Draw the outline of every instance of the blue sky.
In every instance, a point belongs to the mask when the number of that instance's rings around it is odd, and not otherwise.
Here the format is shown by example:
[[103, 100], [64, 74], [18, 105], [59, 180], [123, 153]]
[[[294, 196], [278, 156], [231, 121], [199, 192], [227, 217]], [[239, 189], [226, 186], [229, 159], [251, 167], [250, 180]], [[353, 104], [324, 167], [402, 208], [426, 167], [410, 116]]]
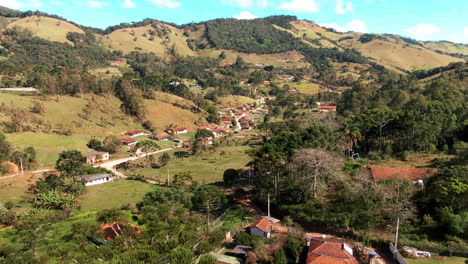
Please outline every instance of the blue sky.
[[468, 1], [464, 0], [0, 0], [0, 5], [21, 10], [38, 10], [58, 15], [83, 25], [103, 28], [124, 22], [140, 21], [148, 17], [179, 24], [202, 21], [217, 18], [230, 18], [247, 19], [282, 14], [295, 15], [302, 19], [311, 20], [319, 24], [334, 28], [340, 31], [354, 31], [374, 33], [392, 33], [407, 36], [421, 40], [450, 40], [455, 42], [468, 43]]

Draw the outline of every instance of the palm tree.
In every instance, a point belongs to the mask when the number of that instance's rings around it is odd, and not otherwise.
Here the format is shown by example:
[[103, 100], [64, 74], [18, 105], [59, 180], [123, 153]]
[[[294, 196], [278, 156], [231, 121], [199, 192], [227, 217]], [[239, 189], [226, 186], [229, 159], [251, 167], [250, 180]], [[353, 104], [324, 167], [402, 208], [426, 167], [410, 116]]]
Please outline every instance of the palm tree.
[[350, 123], [346, 123], [342, 129], [342, 131], [347, 138], [348, 151], [350, 155], [356, 145], [361, 138], [361, 133], [359, 128], [357, 124]]

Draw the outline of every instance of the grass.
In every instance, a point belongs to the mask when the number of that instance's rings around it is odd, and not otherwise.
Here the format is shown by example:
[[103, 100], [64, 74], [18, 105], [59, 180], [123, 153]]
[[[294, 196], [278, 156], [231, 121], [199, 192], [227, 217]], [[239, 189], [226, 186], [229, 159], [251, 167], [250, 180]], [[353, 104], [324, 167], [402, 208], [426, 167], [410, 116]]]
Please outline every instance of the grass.
[[188, 127], [191, 131], [202, 124], [207, 124], [206, 120], [199, 114], [195, 114], [189, 110], [178, 107], [172, 104], [156, 100], [145, 100], [148, 111], [147, 116], [148, 120], [152, 121], [158, 130], [157, 133], [160, 133], [170, 125], [179, 126], [183, 126]]
[[[210, 183], [222, 181], [223, 177], [224, 171], [231, 168], [236, 169], [246, 168], [246, 165], [250, 162], [251, 158], [244, 152], [251, 147], [241, 146], [235, 146], [231, 147], [220, 147], [213, 153], [205, 153], [186, 158], [176, 159], [173, 157], [168, 166], [157, 169], [149, 168], [132, 168], [124, 173], [139, 173], [149, 178], [156, 180], [165, 181], [167, 176], [166, 177], [168, 169], [171, 177], [178, 173], [187, 172], [191, 173], [193, 180], [205, 183]], [[146, 160], [136, 161], [135, 163], [144, 162]]]
[[251, 103], [256, 102], [256, 100], [249, 97], [243, 96], [233, 95], [229, 95], [231, 96], [226, 96], [218, 97], [218, 102], [222, 105], [227, 105], [231, 107], [236, 107], [241, 106], [247, 103]]
[[408, 258], [404, 259], [409, 263], [407, 264], [465, 264], [467, 259], [468, 258], [458, 257], [440, 257], [443, 259], [437, 259], [433, 257], [431, 258], [424, 258], [412, 259]]
[[25, 208], [30, 208], [31, 206], [30, 202], [34, 197], [32, 193], [28, 192], [28, 188], [30, 184], [34, 184], [43, 175], [39, 174], [31, 175], [33, 174], [27, 174], [23, 175], [19, 175], [13, 178], [9, 178], [0, 180], [0, 202], [4, 203], [10, 201], [14, 203], [16, 207]]
[[16, 26], [30, 30], [34, 35], [43, 38], [47, 40], [54, 41], [62, 42], [72, 44], [66, 37], [68, 32], [72, 32], [85, 33], [81, 29], [67, 22], [52, 18], [48, 17], [38, 16], [32, 16], [17, 20], [13, 22], [8, 25], [9, 28]]
[[398, 159], [393, 158], [389, 158], [384, 160], [378, 161], [370, 161], [368, 162], [370, 166], [387, 167], [402, 167], [406, 168], [415, 167], [426, 167], [431, 166], [433, 160], [437, 158], [453, 158], [453, 156], [442, 153], [414, 153], [408, 155], [407, 161], [402, 161]]
[[87, 153], [88, 149], [86, 145], [90, 138], [91, 137], [77, 135], [65, 136], [54, 134], [49, 134], [26, 132], [28, 133], [14, 134], [6, 134], [7, 140], [13, 144], [22, 148], [32, 146], [36, 149], [38, 162], [47, 167], [53, 166], [58, 157], [60, 152], [67, 150], [78, 150], [85, 154]]
[[130, 203], [136, 203], [142, 200], [143, 196], [147, 193], [161, 187], [141, 182], [129, 180], [119, 180], [119, 181], [86, 187], [86, 192], [78, 198], [81, 206], [82, 211], [118, 208], [123, 205]]
[[288, 83], [288, 84], [291, 88], [295, 88], [301, 93], [309, 95], [313, 95], [318, 93], [322, 90], [319, 85], [315, 83], [303, 82], [301, 83]]

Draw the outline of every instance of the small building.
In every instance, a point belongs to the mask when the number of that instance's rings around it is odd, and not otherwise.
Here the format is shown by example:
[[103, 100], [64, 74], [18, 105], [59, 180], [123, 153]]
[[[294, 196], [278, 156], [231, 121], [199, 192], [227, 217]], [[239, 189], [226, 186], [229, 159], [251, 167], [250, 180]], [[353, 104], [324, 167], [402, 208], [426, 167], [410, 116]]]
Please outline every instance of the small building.
[[353, 253], [353, 245], [343, 241], [324, 238], [316, 237], [310, 237], [308, 242], [309, 248], [307, 256], [306, 264], [320, 264], [324, 263], [345, 264], [358, 264], [359, 262], [354, 258]]
[[88, 164], [94, 164], [97, 162], [105, 161], [109, 160], [110, 155], [109, 152], [98, 152], [90, 154], [85, 157], [85, 162]]
[[192, 143], [190, 142], [184, 142], [182, 147], [188, 149], [190, 149], [192, 147]]
[[123, 144], [129, 147], [131, 147], [137, 144], [137, 140], [133, 139], [135, 138], [128, 137], [124, 137], [119, 139], [122, 143]]
[[188, 129], [185, 127], [177, 127], [172, 130], [174, 134], [184, 134], [188, 133]]
[[401, 168], [379, 167], [372, 167], [371, 170], [372, 177], [375, 182], [378, 182], [386, 180], [395, 179], [402, 179], [411, 180], [415, 184], [423, 184], [426, 177], [433, 175], [437, 171], [429, 171], [428, 169], [420, 168]]
[[242, 258], [246, 258], [247, 256], [248, 252], [252, 251], [252, 247], [248, 246], [241, 245], [237, 245], [231, 252], [233, 254], [240, 256]]
[[105, 239], [106, 241], [115, 239], [116, 237], [121, 235], [123, 234], [122, 230], [125, 225], [129, 226], [132, 228], [135, 235], [139, 235], [142, 231], [141, 228], [138, 227], [134, 225], [126, 223], [119, 223], [115, 222], [111, 224], [105, 224], [101, 225], [101, 228], [104, 234]]
[[0, 88], [0, 92], [15, 93], [37, 93], [38, 91], [38, 89], [31, 87], [22, 87], [18, 88]]
[[255, 221], [250, 227], [250, 231], [251, 235], [259, 237], [263, 237], [270, 238], [273, 222], [269, 219], [266, 217], [261, 217]]
[[336, 106], [328, 105], [319, 105], [318, 108], [319, 112], [336, 112]]
[[82, 182], [83, 182], [85, 186], [89, 186], [101, 184], [113, 181], [113, 179], [107, 174], [96, 174], [98, 175], [93, 175], [85, 177], [82, 177]]
[[154, 139], [158, 141], [165, 141], [169, 140], [169, 135], [166, 133], [160, 133], [162, 134], [154, 135]]
[[132, 137], [136, 137], [146, 135], [143, 131], [134, 129], [135, 130], [130, 130], [125, 133], [125, 135]]
[[211, 128], [208, 126], [202, 126], [198, 128], [197, 131], [208, 130]]

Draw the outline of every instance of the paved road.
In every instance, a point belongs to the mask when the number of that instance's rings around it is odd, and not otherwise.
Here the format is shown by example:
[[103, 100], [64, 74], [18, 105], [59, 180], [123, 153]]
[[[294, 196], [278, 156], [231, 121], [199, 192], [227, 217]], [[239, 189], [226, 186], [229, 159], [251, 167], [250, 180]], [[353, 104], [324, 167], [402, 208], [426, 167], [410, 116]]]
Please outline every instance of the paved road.
[[[126, 162], [131, 161], [137, 160], [143, 158], [147, 156], [146, 153], [144, 153], [140, 155], [139, 156], [126, 158], [115, 160], [113, 160], [96, 165], [94, 166], [97, 167], [101, 167], [113, 172], [114, 174], [120, 178], [127, 178], [127, 176], [120, 172], [116, 171], [116, 166]], [[149, 156], [176, 149], [178, 147], [172, 147], [174, 148], [169, 148], [152, 152], [148, 153], [148, 157]]]

